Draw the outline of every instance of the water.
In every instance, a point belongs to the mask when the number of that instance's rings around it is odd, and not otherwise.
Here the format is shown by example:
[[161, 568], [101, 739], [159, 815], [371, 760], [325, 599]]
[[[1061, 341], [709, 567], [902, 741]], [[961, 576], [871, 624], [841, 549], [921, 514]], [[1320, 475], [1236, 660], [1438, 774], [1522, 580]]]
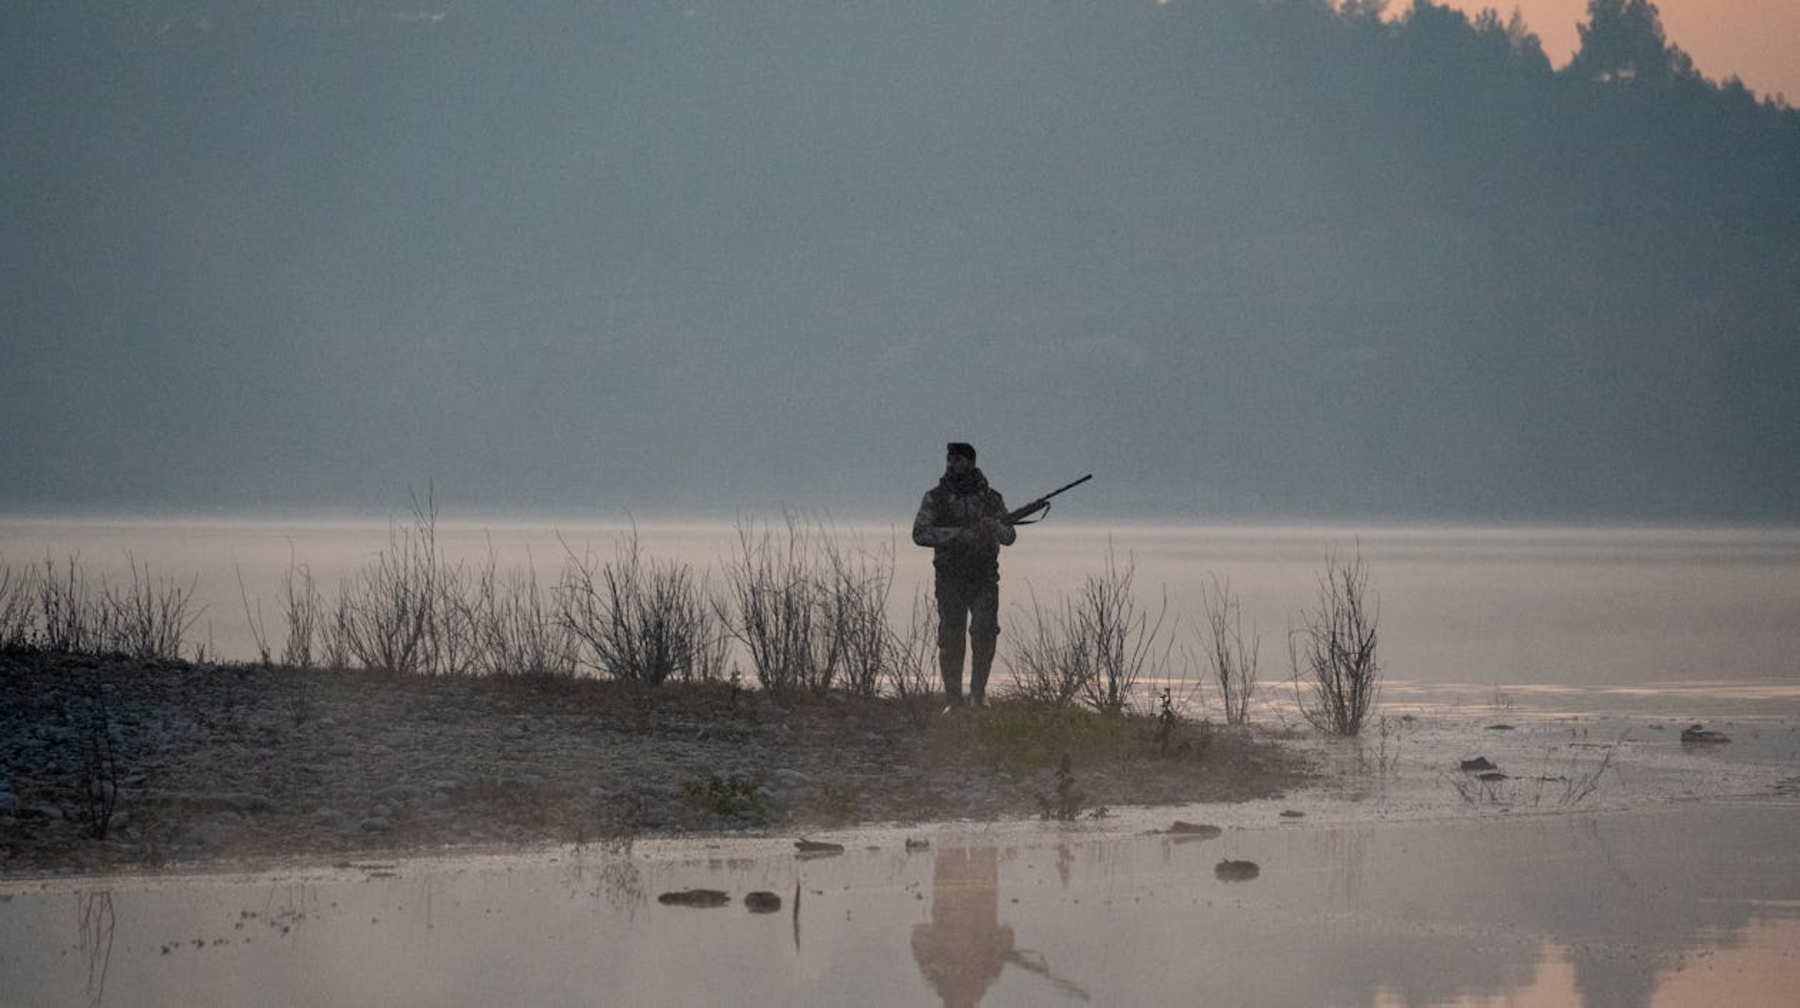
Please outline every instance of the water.
[[[1381, 608], [1384, 724], [1351, 743], [1302, 737], [1341, 785], [1245, 805], [1145, 810], [1064, 826], [1015, 821], [842, 831], [843, 856], [797, 861], [787, 838], [643, 842], [628, 856], [592, 849], [297, 868], [254, 875], [0, 881], [0, 1005], [596, 1004], [1396, 1004], [1787, 1005], [1800, 977], [1800, 530], [1044, 527], [1026, 530], [1004, 559], [1006, 615], [1073, 590], [1111, 559], [1133, 565], [1140, 598], [1189, 634], [1211, 578], [1228, 579], [1262, 634], [1263, 723], [1288, 716], [1285, 632], [1312, 598], [1328, 551], [1361, 552]], [[92, 578], [129, 576], [127, 556], [159, 577], [197, 578], [198, 639], [226, 658], [255, 654], [238, 582], [270, 624], [289, 563], [304, 563], [327, 590], [366, 567], [390, 541], [385, 520], [0, 520], [0, 560], [15, 565], [77, 553]], [[570, 549], [607, 556], [623, 530], [617, 523], [439, 521], [439, 542], [453, 559], [525, 566], [552, 580]], [[639, 524], [644, 550], [716, 573], [738, 540], [733, 526]], [[839, 535], [897, 556], [895, 607], [902, 610], [929, 576], [928, 556], [894, 526], [844, 526]], [[1514, 774], [1498, 791], [1465, 805], [1451, 789], [1457, 758], [1480, 752]], [[1185, 843], [1142, 831], [1176, 817], [1224, 825], [1220, 839]], [[728, 892], [726, 907], [666, 907], [656, 895], [697, 886]], [[1728, 731], [1730, 745], [1697, 749], [1679, 743], [1679, 725], [1693, 719]], [[1594, 796], [1567, 804], [1565, 783], [1599, 768], [1606, 751], [1614, 755]], [[1215, 872], [1221, 858], [1257, 862], [1256, 879], [1230, 883]], [[752, 890], [781, 896], [777, 913], [752, 914], [741, 901]]]
[[[1263, 682], [1288, 678], [1287, 634], [1314, 599], [1327, 556], [1363, 556], [1380, 613], [1381, 653], [1392, 703], [1568, 704], [1555, 689], [1631, 688], [1615, 701], [1677, 710], [1712, 691], [1785, 690], [1800, 684], [1800, 529], [1414, 528], [1081, 526], [1051, 523], [1026, 529], [1003, 557], [1003, 625], [1024, 616], [1032, 602], [1049, 605], [1113, 562], [1135, 568], [1135, 587], [1147, 611], [1167, 610], [1165, 625], [1178, 645], [1167, 675], [1182, 676], [1181, 645], [1196, 646], [1203, 591], [1214, 578], [1230, 582], [1260, 640]], [[76, 555], [91, 577], [128, 578], [131, 559], [158, 577], [197, 585], [195, 598], [204, 608], [192, 638], [214, 656], [250, 660], [257, 652], [249, 611], [259, 615], [278, 647], [283, 576], [292, 564], [305, 565], [327, 593], [365, 568], [389, 545], [392, 524], [384, 519], [0, 519], [0, 561], [16, 567]], [[607, 558], [627, 526], [582, 518], [534, 521], [439, 518], [437, 540], [452, 560], [534, 570], [542, 582], [554, 581], [571, 552]], [[645, 552], [718, 574], [739, 543], [734, 525], [644, 523], [636, 527]], [[929, 553], [912, 546], [904, 526], [833, 525], [836, 537], [895, 557], [894, 611], [899, 619], [929, 580]]]
[[[963, 1005], [1392, 1004], [1787, 1005], [1800, 985], [1800, 804], [1743, 802], [1662, 806], [1637, 812], [1454, 822], [1228, 827], [1219, 839], [1187, 841], [1077, 827], [1030, 830], [921, 828], [930, 848], [910, 851], [896, 834], [849, 837], [844, 855], [800, 861], [786, 841], [642, 844], [631, 858], [569, 849], [545, 855], [387, 862], [248, 877], [139, 878], [0, 885], [0, 967], [9, 1003], [40, 1005], [545, 1005], [638, 1004]], [[663, 905], [659, 893], [702, 887], [726, 892], [728, 903], [709, 909]], [[1256, 878], [1229, 882], [1216, 868], [1223, 858], [1256, 863]], [[756, 890], [780, 897], [774, 913], [750, 913], [742, 900]]]

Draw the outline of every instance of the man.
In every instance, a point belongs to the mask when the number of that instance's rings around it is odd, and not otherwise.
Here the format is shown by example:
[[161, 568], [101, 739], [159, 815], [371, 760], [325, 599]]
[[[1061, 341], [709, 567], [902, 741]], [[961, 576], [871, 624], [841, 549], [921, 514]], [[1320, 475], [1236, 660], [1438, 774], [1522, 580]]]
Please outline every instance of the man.
[[939, 619], [938, 641], [940, 670], [948, 702], [953, 706], [964, 703], [962, 676], [966, 634], [970, 660], [967, 702], [975, 707], [983, 704], [998, 635], [999, 548], [1014, 544], [1017, 531], [1005, 520], [1008, 512], [1001, 494], [991, 488], [976, 463], [976, 450], [967, 443], [955, 442], [948, 444], [945, 475], [924, 496], [913, 525], [912, 538], [917, 545], [934, 549], [935, 592]]

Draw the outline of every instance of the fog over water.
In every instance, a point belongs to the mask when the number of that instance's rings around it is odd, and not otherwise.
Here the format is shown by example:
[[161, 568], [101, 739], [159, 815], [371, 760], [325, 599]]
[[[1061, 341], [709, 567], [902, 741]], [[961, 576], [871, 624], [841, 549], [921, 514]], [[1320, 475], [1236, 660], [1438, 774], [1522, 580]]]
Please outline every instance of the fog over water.
[[[1173, 639], [1194, 646], [1204, 590], [1216, 576], [1241, 597], [1248, 623], [1260, 634], [1263, 680], [1287, 679], [1286, 633], [1314, 598], [1327, 556], [1363, 555], [1380, 612], [1380, 651], [1389, 679], [1418, 684], [1414, 692], [1389, 692], [1392, 702], [1488, 702], [1497, 689], [1527, 685], [1589, 687], [1693, 683], [1683, 703], [1726, 702], [1726, 683], [1800, 684], [1800, 531], [1750, 529], [1086, 525], [1058, 518], [1026, 529], [1002, 557], [1002, 626], [1027, 615], [1034, 603], [1052, 607], [1109, 563], [1134, 569], [1134, 590], [1152, 615], [1166, 603]], [[196, 579], [195, 601], [206, 608], [191, 636], [216, 656], [249, 660], [257, 653], [243, 594], [279, 640], [283, 578], [292, 563], [307, 567], [328, 598], [391, 547], [390, 532], [408, 526], [375, 519], [0, 519], [0, 560], [17, 567], [76, 556], [92, 579], [128, 577], [133, 560], [175, 584]], [[554, 584], [571, 552], [606, 560], [631, 527], [627, 522], [572, 518], [529, 522], [439, 518], [437, 542], [452, 562], [533, 571], [544, 586]], [[738, 550], [740, 529], [769, 530], [770, 522], [747, 518], [737, 525], [639, 522], [636, 532], [647, 555], [688, 564], [720, 586], [723, 566]], [[839, 524], [825, 521], [837, 541], [893, 558], [892, 615], [904, 623], [916, 591], [930, 592], [930, 553], [909, 543], [909, 524]], [[1577, 702], [1539, 692], [1542, 705]]]

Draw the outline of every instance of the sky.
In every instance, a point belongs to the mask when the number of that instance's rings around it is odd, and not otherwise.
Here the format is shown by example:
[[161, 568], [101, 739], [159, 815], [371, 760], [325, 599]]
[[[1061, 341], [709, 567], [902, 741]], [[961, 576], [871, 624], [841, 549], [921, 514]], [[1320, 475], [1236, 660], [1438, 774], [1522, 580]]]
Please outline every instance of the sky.
[[[1736, 73], [1749, 89], [1763, 95], [1784, 94], [1790, 103], [1800, 104], [1800, 0], [1656, 0], [1666, 36], [1690, 55], [1704, 76], [1718, 82]], [[1557, 67], [1566, 64], [1579, 45], [1577, 26], [1586, 20], [1587, 0], [1447, 0], [1446, 4], [1472, 15], [1485, 8], [1494, 8], [1506, 16], [1516, 7], [1542, 42], [1546, 53]], [[1390, 14], [1399, 14], [1408, 4], [1398, 1], [1390, 4]]]
[[[0, 4], [0, 474], [0, 510], [391, 510], [429, 486], [446, 509], [722, 518], [786, 507], [908, 517], [951, 441], [972, 441], [1011, 500], [1096, 473], [1077, 498], [1090, 512], [1160, 519], [1800, 520], [1800, 188], [1800, 117], [1700, 88], [1603, 93], [1550, 75], [1446, 17], [1409, 32], [1344, 31], [1320, 5], [1228, 3], [733, 3], [462, 0], [425, 19], [409, 0], [147, 1], [143, 4]], [[1686, 37], [1670, 0], [1668, 33], [1715, 80], [1726, 71]], [[1554, 50], [1555, 14], [1526, 12]], [[1718, 1], [1712, 21], [1758, 30]]]

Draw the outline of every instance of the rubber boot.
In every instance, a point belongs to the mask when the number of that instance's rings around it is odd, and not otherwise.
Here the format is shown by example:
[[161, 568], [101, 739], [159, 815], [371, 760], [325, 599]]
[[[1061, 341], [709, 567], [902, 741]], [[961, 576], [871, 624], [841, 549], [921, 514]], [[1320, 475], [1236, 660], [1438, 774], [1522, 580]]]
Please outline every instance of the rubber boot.
[[971, 659], [969, 696], [971, 705], [978, 706], [985, 705], [985, 691], [996, 649], [996, 639], [992, 637], [977, 637], [971, 640]]
[[939, 646], [940, 672], [947, 703], [952, 706], [960, 705], [963, 699], [962, 678], [964, 655], [963, 641], [960, 636], [941, 641]]

